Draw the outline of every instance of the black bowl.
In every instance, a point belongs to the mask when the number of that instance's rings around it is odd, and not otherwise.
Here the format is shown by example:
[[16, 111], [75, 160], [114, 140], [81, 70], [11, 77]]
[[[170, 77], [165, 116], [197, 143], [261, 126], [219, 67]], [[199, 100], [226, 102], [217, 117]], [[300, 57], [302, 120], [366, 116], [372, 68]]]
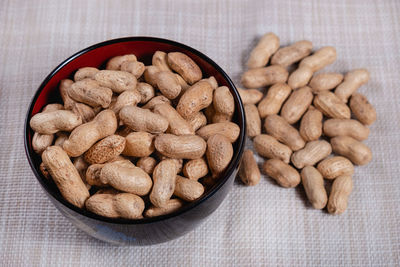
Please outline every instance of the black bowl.
[[[92, 236], [101, 240], [116, 244], [147, 245], [168, 241], [183, 235], [192, 230], [218, 208], [230, 190], [238, 170], [239, 164], [245, 143], [246, 126], [243, 105], [237, 90], [230, 78], [215, 62], [197, 50], [180, 43], [164, 39], [148, 37], [128, 37], [111, 40], [94, 45], [83, 50], [68, 58], [52, 71], [41, 84], [30, 104], [25, 122], [25, 149], [28, 160], [34, 174], [49, 198], [56, 208], [77, 227]], [[75, 71], [80, 68], [89, 66], [103, 68], [107, 60], [115, 56], [133, 53], [146, 65], [150, 65], [152, 54], [158, 50], [167, 52], [179, 51], [188, 55], [199, 65], [203, 72], [204, 77], [214, 75], [220, 86], [225, 85], [230, 89], [235, 101], [235, 113], [233, 119], [241, 128], [238, 140], [233, 144], [234, 154], [231, 162], [216, 184], [210, 189], [197, 201], [187, 204], [181, 209], [173, 213], [158, 217], [137, 220], [117, 219], [112, 219], [97, 215], [86, 210], [75, 207], [65, 200], [53, 183], [44, 178], [39, 169], [41, 158], [32, 149], [32, 141], [33, 132], [28, 125], [32, 116], [37, 113], [47, 104], [61, 101], [58, 89], [59, 81], [66, 78], [72, 78]]]

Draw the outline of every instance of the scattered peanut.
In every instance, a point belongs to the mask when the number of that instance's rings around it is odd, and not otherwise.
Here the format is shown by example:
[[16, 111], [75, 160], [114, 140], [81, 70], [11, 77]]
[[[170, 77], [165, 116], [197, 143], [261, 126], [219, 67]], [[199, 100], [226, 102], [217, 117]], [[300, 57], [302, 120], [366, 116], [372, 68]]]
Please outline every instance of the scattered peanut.
[[251, 138], [261, 134], [261, 121], [258, 110], [256, 106], [252, 104], [248, 104], [244, 106], [245, 109], [246, 119], [247, 135]]
[[262, 99], [263, 95], [263, 93], [256, 89], [247, 89], [237, 88], [243, 103], [244, 104], [256, 104]]
[[280, 40], [279, 42], [279, 37], [277, 36], [273, 33], [267, 33], [260, 39], [257, 45], [252, 51], [249, 59], [247, 62], [247, 67], [250, 69], [256, 68], [263, 67], [268, 63], [269, 59], [279, 48]]
[[368, 71], [365, 69], [357, 69], [349, 72], [345, 75], [343, 83], [338, 86], [335, 90], [335, 94], [339, 97], [338, 98], [345, 102], [346, 104], [349, 98], [359, 87], [368, 82], [370, 76]]
[[324, 185], [324, 181], [322, 176], [317, 169], [311, 166], [307, 166], [302, 169], [301, 174], [302, 183], [305, 190], [307, 196], [310, 202], [315, 209], [322, 209], [326, 206], [328, 199], [326, 191]]
[[313, 77], [310, 82], [309, 85], [315, 93], [322, 91], [329, 90], [333, 89], [334, 88], [341, 83], [343, 79], [343, 75], [338, 73], [322, 73], [314, 76]]
[[329, 119], [324, 122], [323, 127], [324, 134], [329, 137], [342, 136], [349, 136], [359, 141], [362, 141], [367, 139], [370, 131], [369, 128], [360, 123], [359, 121], [351, 119]]
[[340, 214], [344, 212], [347, 208], [348, 204], [348, 199], [351, 192], [353, 188], [353, 181], [350, 175], [343, 175], [336, 178], [333, 183], [332, 186], [330, 194], [327, 208], [329, 213], [334, 214]]
[[306, 86], [295, 90], [294, 90], [285, 103], [282, 107], [281, 115], [289, 124], [293, 124], [297, 122], [303, 115], [311, 104], [313, 99], [313, 95], [310, 87]]
[[327, 141], [323, 140], [317, 141], [311, 141], [306, 144], [304, 148], [293, 153], [291, 160], [293, 164], [296, 168], [301, 169], [306, 166], [312, 166], [323, 159], [330, 155], [332, 151], [332, 147]]
[[284, 67], [277, 65], [267, 67], [251, 69], [247, 71], [242, 75], [241, 82], [245, 88], [257, 88], [275, 84], [278, 83], [286, 83], [288, 76], [288, 71]]
[[282, 106], [285, 101], [289, 96], [292, 91], [290, 87], [286, 84], [282, 83], [277, 83], [270, 87], [267, 93], [267, 94], [261, 101], [258, 105], [259, 113], [261, 118], [265, 118], [269, 115], [278, 114]]
[[306, 112], [301, 120], [300, 127], [299, 131], [301, 136], [306, 142], [311, 141], [317, 140], [322, 134], [322, 126], [323, 128], [322, 121], [323, 117], [322, 113], [318, 110], [314, 108], [308, 108], [310, 109]]
[[279, 159], [286, 163], [289, 163], [291, 155], [292, 155], [292, 150], [287, 146], [279, 142], [273, 137], [265, 134], [261, 134], [261, 135], [256, 136], [253, 141], [253, 144], [254, 148], [260, 156], [265, 157], [271, 159]]
[[322, 112], [325, 116], [333, 118], [342, 119], [350, 119], [350, 115], [351, 115], [349, 107], [339, 99], [336, 95], [331, 92], [327, 91], [323, 91], [323, 92], [318, 93], [314, 98], [313, 102], [315, 107]]
[[262, 167], [262, 168], [264, 172], [265, 173], [272, 178], [280, 185], [287, 188], [296, 187], [300, 182], [300, 176], [298, 172], [292, 167], [289, 165], [278, 159], [270, 159], [266, 161], [265, 161]]
[[299, 61], [310, 54], [312, 49], [312, 44], [310, 41], [304, 40], [303, 41], [299, 41], [289, 46], [278, 49], [278, 51], [272, 56], [271, 61], [271, 65], [280, 65], [284, 67], [290, 66], [291, 65]]
[[351, 110], [356, 118], [362, 123], [366, 125], [370, 125], [374, 123], [376, 119], [376, 111], [375, 109], [370, 103], [364, 95], [358, 93], [354, 93], [351, 98], [350, 101], [350, 106]]
[[259, 169], [253, 153], [251, 150], [248, 149], [244, 151], [243, 156], [238, 174], [245, 185], [253, 186], [258, 184], [260, 180], [261, 176], [260, 171]]
[[326, 159], [322, 161], [318, 164], [318, 170], [322, 175], [325, 179], [334, 179], [339, 176], [344, 175], [353, 175], [354, 171], [354, 167], [352, 163], [347, 158], [339, 156], [335, 156]]
[[357, 165], [365, 165], [369, 163], [372, 159], [372, 153], [370, 149], [364, 144], [351, 137], [347, 136], [338, 136], [331, 139], [331, 143], [333, 151], [334, 152], [339, 155], [341, 155], [347, 158]]

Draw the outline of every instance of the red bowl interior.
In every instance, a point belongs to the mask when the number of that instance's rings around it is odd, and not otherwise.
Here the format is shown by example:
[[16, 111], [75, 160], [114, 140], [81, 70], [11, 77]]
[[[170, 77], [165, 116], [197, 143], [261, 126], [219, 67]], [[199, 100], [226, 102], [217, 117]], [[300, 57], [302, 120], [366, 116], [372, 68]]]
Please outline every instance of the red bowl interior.
[[[29, 108], [25, 124], [25, 144], [27, 156], [33, 170], [41, 183], [47, 191], [53, 191], [55, 185], [50, 185], [46, 179], [44, 179], [39, 170], [40, 158], [32, 149], [32, 140], [33, 132], [29, 126], [29, 121], [32, 116], [40, 111], [47, 103], [61, 103], [58, 87], [61, 80], [68, 78], [72, 79], [75, 72], [82, 67], [95, 67], [103, 70], [107, 61], [112, 57], [132, 53], [136, 55], [138, 59], [146, 65], [151, 65], [152, 56], [156, 50], [167, 52], [179, 51], [184, 53], [193, 59], [199, 66], [203, 73], [203, 77], [214, 76], [221, 87], [223, 85], [228, 87], [233, 95], [235, 100], [235, 113], [233, 119], [241, 128], [240, 136], [234, 145], [235, 154], [223, 177], [229, 176], [233, 171], [235, 163], [239, 161], [244, 144], [245, 134], [245, 121], [243, 107], [240, 97], [233, 83], [224, 71], [213, 61], [203, 54], [185, 45], [172, 41], [163, 39], [148, 37], [128, 37], [108, 41], [94, 45], [79, 52], [67, 59], [51, 72], [43, 82], [36, 93]], [[60, 197], [58, 192], [49, 192], [59, 200], [76, 211], [76, 208], [66, 202]], [[206, 194], [217, 190], [218, 184]], [[225, 183], [225, 179], [221, 179], [221, 183]]]

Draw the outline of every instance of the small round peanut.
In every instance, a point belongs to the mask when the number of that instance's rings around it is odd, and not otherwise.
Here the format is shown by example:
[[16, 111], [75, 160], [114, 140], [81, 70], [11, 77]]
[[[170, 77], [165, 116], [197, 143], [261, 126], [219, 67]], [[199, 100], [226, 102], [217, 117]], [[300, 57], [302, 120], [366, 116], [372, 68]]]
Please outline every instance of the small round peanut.
[[106, 87], [101, 86], [97, 81], [89, 79], [85, 79], [76, 82], [72, 84], [68, 91], [67, 91], [70, 98], [77, 102], [80, 102], [88, 105], [92, 107], [96, 107], [100, 106], [106, 109], [110, 105], [113, 93], [111, 89]]
[[178, 97], [179, 96], [182, 89], [180, 84], [173, 72], [167, 71], [158, 71], [154, 76], [155, 82], [157, 87], [163, 95], [167, 97], [169, 99], [174, 99]]
[[193, 135], [194, 131], [191, 126], [175, 109], [175, 108], [168, 104], [164, 103], [165, 104], [160, 104], [155, 106], [153, 110], [154, 113], [162, 116], [167, 120], [169, 124], [169, 128], [166, 131], [175, 135]]
[[111, 89], [113, 92], [118, 93], [122, 93], [123, 91], [136, 89], [137, 81], [136, 77], [132, 74], [127, 72], [122, 71], [108, 70], [102, 70], [95, 74], [95, 79], [100, 85]]
[[208, 174], [208, 167], [207, 162], [202, 158], [198, 158], [200, 159], [195, 159], [187, 161], [183, 167], [183, 172], [184, 176], [188, 178], [193, 180], [197, 180], [203, 177]]
[[127, 156], [138, 157], [146, 157], [150, 155], [154, 152], [154, 138], [155, 136], [147, 132], [132, 132], [126, 136], [126, 144], [124, 149], [123, 150], [122, 154]]
[[341, 155], [347, 158], [355, 164], [358, 165], [365, 165], [369, 163], [372, 159], [372, 153], [369, 147], [353, 138], [348, 136], [338, 136], [331, 139], [331, 143], [333, 151], [334, 152], [339, 155]]
[[161, 207], [165, 205], [174, 193], [175, 189], [176, 181], [177, 177], [176, 173], [176, 165], [171, 159], [167, 159], [160, 162], [155, 168], [153, 172], [153, 178], [154, 184], [149, 197], [152, 204], [157, 207]]
[[243, 107], [245, 108], [246, 121], [247, 135], [251, 138], [261, 134], [261, 118], [260, 118], [258, 110], [256, 106], [252, 104], [247, 104]]
[[107, 70], [121, 70], [121, 66], [124, 62], [129, 61], [137, 61], [137, 59], [135, 55], [133, 54], [128, 54], [121, 56], [117, 56], [112, 58], [107, 62], [106, 67]]
[[75, 82], [78, 81], [85, 79], [93, 79], [97, 72], [99, 72], [99, 69], [92, 67], [85, 67], [78, 69], [74, 75], [74, 78]]
[[301, 120], [300, 127], [299, 131], [302, 138], [307, 142], [317, 140], [322, 134], [322, 127], [323, 129], [322, 121], [323, 117], [322, 113], [318, 110], [312, 107], [304, 114]]
[[271, 86], [268, 90], [267, 95], [262, 99], [258, 106], [259, 113], [261, 118], [264, 118], [268, 116], [268, 115], [277, 114], [280, 110], [284, 102], [289, 96], [291, 94], [292, 90], [287, 84], [283, 83], [278, 83]]
[[313, 95], [310, 87], [306, 86], [293, 91], [283, 106], [282, 105], [281, 115], [289, 124], [293, 124], [300, 120], [303, 115], [311, 104], [313, 100]]
[[295, 43], [289, 46], [280, 48], [272, 57], [271, 60], [271, 65], [280, 65], [284, 67], [287, 67], [293, 64], [310, 55], [312, 48], [312, 44], [311, 42], [306, 40], [302, 40]]
[[193, 130], [194, 131], [196, 131], [201, 128], [207, 124], [207, 119], [203, 112], [198, 112], [197, 114], [192, 117], [187, 120], [187, 121]]
[[187, 55], [180, 52], [171, 52], [167, 54], [167, 59], [169, 67], [176, 72], [181, 75], [184, 80], [188, 83], [192, 85], [198, 81], [202, 78], [202, 72], [198, 65], [188, 56]]
[[184, 203], [182, 200], [178, 199], [169, 199], [162, 207], [158, 207], [152, 206], [148, 208], [145, 212], [145, 217], [149, 217], [148, 218], [160, 216], [172, 213], [178, 210], [182, 207]]
[[240, 133], [240, 129], [238, 125], [232, 122], [222, 122], [218, 123], [215, 123], [206, 125], [198, 130], [196, 134], [203, 138], [204, 140], [208, 140], [209, 137], [216, 134], [220, 134], [223, 135], [228, 138], [228, 140], [232, 143], [234, 143], [237, 139], [238, 138]]
[[124, 124], [131, 128], [132, 130], [137, 131], [143, 131], [156, 134], [165, 132], [167, 129], [169, 124], [167, 120], [163, 116], [154, 113], [147, 109], [140, 108], [135, 106], [126, 106], [121, 109], [119, 114], [120, 118]]
[[106, 137], [95, 144], [86, 152], [85, 151], [84, 157], [85, 161], [91, 164], [99, 164], [104, 163], [114, 158], [120, 154], [124, 150], [125, 144], [125, 138], [121, 136], [115, 135], [111, 135]]
[[315, 141], [311, 141], [306, 144], [304, 148], [293, 153], [291, 157], [291, 161], [296, 168], [301, 169], [305, 166], [313, 166], [318, 162], [322, 160], [331, 154], [332, 150], [331, 145], [327, 141], [323, 140], [319, 140]]
[[156, 105], [167, 103], [167, 104], [171, 104], [171, 101], [169, 99], [162, 95], [161, 95], [151, 98], [143, 107], [142, 105], [142, 109], [146, 109], [153, 110]]
[[256, 136], [253, 141], [253, 144], [254, 148], [260, 156], [272, 159], [279, 159], [286, 163], [289, 163], [291, 155], [292, 155], [292, 150], [287, 146], [279, 142], [273, 137], [265, 134], [261, 134], [261, 135]]
[[344, 157], [340, 156], [336, 156], [325, 159], [318, 164], [317, 168], [318, 170], [322, 175], [325, 179], [334, 179], [339, 176], [344, 175], [353, 175], [354, 171], [354, 167], [350, 160]]
[[253, 152], [248, 149], [244, 151], [241, 163], [238, 174], [244, 184], [249, 186], [253, 186], [258, 184], [260, 180], [261, 176], [256, 160], [255, 160]]
[[78, 126], [82, 124], [82, 119], [78, 116], [72, 112], [68, 110], [54, 110], [56, 111], [44, 112], [38, 113], [33, 116], [30, 121], [30, 127], [36, 132], [42, 134], [50, 135], [60, 131], [65, 131], [70, 132]]
[[203, 195], [204, 191], [204, 186], [200, 183], [195, 180], [184, 177], [177, 175], [176, 180], [175, 189], [173, 194], [183, 200], [188, 202], [192, 202], [198, 199]]
[[346, 104], [348, 100], [351, 95], [360, 87], [364, 84], [367, 83], [370, 77], [368, 70], [364, 69], [356, 69], [347, 73], [344, 77], [344, 81], [335, 89], [335, 93], [339, 99], [341, 99]]
[[344, 212], [347, 208], [349, 195], [351, 194], [353, 187], [353, 181], [350, 175], [343, 175], [338, 177], [333, 181], [333, 182], [328, 202], [327, 208], [329, 213], [334, 214], [340, 214]]
[[350, 119], [351, 113], [349, 107], [344, 103], [333, 93], [329, 91], [324, 91], [319, 93], [314, 97], [314, 101], [313, 102], [315, 107], [328, 117], [340, 119]]
[[194, 116], [198, 112], [203, 109], [207, 107], [212, 103], [213, 97], [213, 90], [210, 84], [204, 81], [200, 81], [189, 88], [185, 92], [181, 97], [175, 109], [180, 113], [183, 118], [188, 119]]
[[233, 148], [231, 143], [228, 138], [223, 135], [219, 134], [215, 134], [208, 138], [207, 143], [207, 151], [206, 153], [208, 164], [214, 178], [218, 177], [222, 172], [226, 170], [233, 156]]
[[58, 146], [49, 146], [42, 154], [42, 160], [46, 168], [50, 174], [61, 194], [68, 202], [77, 207], [82, 208], [86, 200], [90, 195], [88, 190], [81, 178], [77, 170], [72, 163], [66, 152], [62, 148]]
[[145, 68], [145, 66], [142, 62], [136, 61], [124, 61], [121, 66], [121, 70], [126, 72], [130, 73], [135, 76], [136, 79], [140, 78], [144, 72]]
[[311, 87], [313, 92], [316, 93], [321, 91], [330, 90], [334, 88], [339, 85], [342, 81], [343, 79], [343, 75], [338, 73], [329, 72], [327, 73], [321, 73], [314, 76], [312, 78], [309, 84], [310, 88]]
[[167, 57], [167, 53], [166, 53], [162, 51], [157, 51], [153, 54], [152, 61], [152, 65], [157, 67], [162, 71], [168, 71], [172, 72], [171, 68], [169, 67]]
[[154, 143], [156, 150], [166, 157], [177, 159], [196, 159], [201, 158], [204, 154], [206, 150], [206, 142], [200, 137], [196, 135], [186, 135], [178, 136], [170, 134], [159, 134], [155, 139]]
[[234, 99], [228, 87], [224, 86], [222, 86], [215, 89], [213, 99], [213, 103], [215, 111], [218, 113], [224, 114], [228, 116], [232, 116], [234, 112], [235, 108], [235, 104]]
[[147, 102], [155, 96], [155, 92], [153, 87], [150, 84], [142, 82], [139, 82], [137, 85], [136, 90], [140, 93], [141, 97], [140, 103], [143, 104], [147, 103]]
[[267, 133], [286, 145], [292, 150], [296, 151], [304, 147], [305, 143], [298, 131], [285, 120], [281, 117], [277, 115], [270, 115], [265, 118], [264, 127]]
[[237, 88], [238, 91], [242, 101], [244, 105], [247, 104], [256, 104], [262, 99], [263, 95], [263, 93], [256, 89], [247, 89]]
[[270, 58], [279, 48], [280, 42], [279, 37], [274, 34], [275, 33], [270, 32], [262, 36], [255, 48], [251, 51], [250, 56], [247, 62], [247, 67], [250, 69], [262, 67], [266, 66]]
[[34, 151], [38, 154], [40, 154], [48, 147], [52, 145], [54, 139], [54, 135], [52, 134], [42, 134], [35, 132], [32, 138], [32, 147]]
[[286, 83], [288, 76], [288, 71], [283, 67], [278, 65], [268, 66], [269, 67], [257, 68], [251, 69], [244, 72], [241, 78], [241, 82], [245, 88], [257, 88], [275, 84], [278, 83]]
[[351, 98], [350, 101], [350, 106], [351, 110], [356, 118], [362, 123], [366, 125], [370, 125], [374, 123], [376, 119], [377, 115], [375, 109], [365, 96], [359, 93], [354, 93]]
[[274, 179], [279, 185], [283, 187], [288, 188], [296, 187], [300, 182], [300, 176], [298, 172], [294, 168], [289, 165], [278, 159], [270, 159], [266, 161], [265, 161], [262, 167], [264, 173], [265, 173], [270, 177]]
[[140, 168], [144, 170], [146, 173], [151, 174], [153, 173], [154, 169], [157, 164], [157, 162], [153, 157], [149, 157], [143, 157], [139, 159], [136, 165]]
[[322, 209], [326, 206], [328, 199], [326, 191], [324, 185], [324, 180], [322, 176], [317, 169], [312, 166], [307, 166], [302, 169], [301, 173], [301, 177], [302, 183], [306, 193], [307, 197], [312, 205], [316, 209]]
[[360, 123], [359, 121], [351, 119], [329, 119], [324, 122], [323, 127], [324, 134], [329, 137], [342, 136], [349, 136], [359, 141], [366, 140], [368, 137], [370, 131], [369, 128]]

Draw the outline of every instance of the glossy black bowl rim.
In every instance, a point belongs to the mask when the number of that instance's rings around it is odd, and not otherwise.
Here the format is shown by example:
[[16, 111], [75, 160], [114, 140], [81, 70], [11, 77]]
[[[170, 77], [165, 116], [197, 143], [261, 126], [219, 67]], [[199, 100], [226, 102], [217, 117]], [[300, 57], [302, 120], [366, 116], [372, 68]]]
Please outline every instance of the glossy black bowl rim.
[[[128, 225], [143, 224], [148, 224], [163, 221], [180, 215], [196, 207], [216, 193], [227, 181], [239, 164], [244, 149], [246, 133], [246, 125], [245, 114], [242, 101], [236, 87], [232, 81], [222, 68], [206, 55], [193, 48], [178, 42], [162, 38], [141, 36], [135, 37], [126, 37], [108, 40], [88, 47], [74, 54], [65, 60], [60, 64], [46, 77], [37, 90], [30, 103], [27, 113], [24, 126], [24, 142], [25, 152], [30, 166], [38, 181], [47, 193], [63, 205], [83, 216], [96, 220], [113, 224], [124, 224]], [[39, 95], [45, 86], [56, 73], [66, 65], [80, 56], [88, 52], [107, 45], [123, 42], [130, 42], [133, 41], [147, 41], [165, 43], [185, 49], [198, 56], [214, 67], [225, 79], [233, 90], [239, 106], [238, 115], [243, 122], [242, 128], [238, 137], [239, 147], [227, 168], [225, 175], [209, 192], [198, 200], [190, 203], [185, 204], [182, 208], [175, 212], [157, 217], [137, 219], [133, 219], [110, 218], [99, 215], [77, 207], [68, 202], [58, 194], [49, 189], [47, 184], [44, 181], [41, 174], [37, 171], [30, 155], [28, 135], [30, 129], [29, 122], [31, 113]]]

